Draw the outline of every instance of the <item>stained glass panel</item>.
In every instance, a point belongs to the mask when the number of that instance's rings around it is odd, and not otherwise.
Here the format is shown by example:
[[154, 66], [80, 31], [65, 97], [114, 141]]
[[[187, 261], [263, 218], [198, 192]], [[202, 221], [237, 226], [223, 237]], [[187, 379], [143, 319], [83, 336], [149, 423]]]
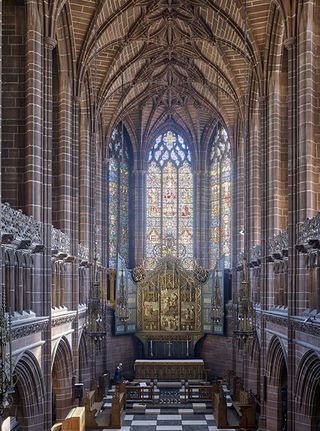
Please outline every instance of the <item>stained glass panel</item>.
[[147, 211], [148, 215], [147, 220], [147, 256], [152, 256], [153, 248], [160, 242], [161, 238], [161, 207], [162, 203], [161, 194], [161, 169], [154, 161], [150, 163], [147, 179]]
[[147, 191], [147, 240], [146, 253], [147, 263], [151, 263], [153, 259], [155, 250], [161, 250], [165, 246], [168, 239], [174, 244], [176, 255], [184, 258], [186, 262], [191, 262], [193, 258], [193, 193], [191, 163], [191, 154], [187, 146], [182, 137], [171, 131], [170, 130], [156, 139], [154, 145], [149, 153], [148, 160]]
[[109, 244], [108, 255], [109, 267], [115, 268], [117, 264], [117, 258], [118, 252], [128, 263], [129, 249], [129, 180], [128, 157], [127, 147], [121, 136], [122, 131], [119, 127], [113, 130], [109, 147], [108, 191], [109, 199], [108, 224], [109, 234]]
[[231, 245], [231, 170], [230, 143], [226, 131], [221, 128], [218, 132], [212, 148], [211, 159], [210, 186], [210, 225], [211, 234], [210, 237], [210, 263], [213, 268], [221, 255], [225, 255], [225, 263], [226, 267], [230, 267]]

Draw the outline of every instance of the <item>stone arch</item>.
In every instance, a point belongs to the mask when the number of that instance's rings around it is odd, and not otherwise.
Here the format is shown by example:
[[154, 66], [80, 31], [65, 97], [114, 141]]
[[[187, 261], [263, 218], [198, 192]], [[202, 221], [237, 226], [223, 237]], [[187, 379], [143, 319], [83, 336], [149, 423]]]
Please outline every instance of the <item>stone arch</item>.
[[15, 393], [13, 400], [13, 404], [9, 412], [10, 416], [15, 416], [21, 427], [21, 431], [42, 431], [44, 427], [45, 395], [45, 387], [42, 373], [38, 362], [34, 355], [29, 351], [25, 351], [18, 360], [14, 369], [14, 373], [16, 377]]
[[267, 391], [266, 395], [266, 407], [267, 429], [278, 431], [283, 430], [287, 420], [287, 365], [286, 354], [281, 341], [278, 336], [273, 336], [269, 344], [267, 355], [267, 381], [265, 382]]
[[90, 387], [90, 368], [88, 347], [88, 342], [87, 337], [86, 337], [84, 332], [83, 332], [80, 338], [79, 347], [79, 382], [83, 383], [84, 384], [84, 388], [89, 389]]
[[63, 335], [56, 348], [52, 363], [52, 379], [53, 401], [53, 420], [59, 420], [64, 419], [74, 404], [73, 395], [73, 370], [74, 372], [72, 352], [68, 340]]
[[319, 354], [312, 350], [308, 350], [302, 358], [299, 364], [296, 376], [296, 403], [295, 410], [297, 414], [297, 423], [301, 424], [301, 428], [315, 430], [320, 420], [319, 408], [320, 402], [320, 359]]
[[248, 379], [249, 388], [253, 391], [254, 394], [258, 395], [260, 392], [260, 367], [261, 349], [260, 342], [258, 338], [259, 337], [255, 337], [250, 346], [250, 351], [249, 364]]
[[267, 61], [266, 70], [267, 75], [266, 83], [267, 87], [265, 90], [267, 94], [269, 90], [270, 82], [271, 78], [275, 72], [279, 71], [281, 67], [283, 44], [283, 40], [285, 36], [285, 28], [282, 15], [280, 10], [276, 3], [273, 0], [270, 5], [268, 21], [267, 26], [267, 41], [265, 51], [265, 57]]
[[153, 131], [150, 135], [145, 137], [144, 147], [145, 149], [144, 153], [144, 157], [147, 161], [148, 154], [150, 150], [153, 146], [158, 136], [166, 132], [171, 129], [173, 131], [179, 134], [184, 140], [188, 146], [191, 153], [192, 161], [192, 166], [197, 166], [197, 157], [196, 144], [192, 135], [188, 129], [186, 129], [181, 125], [172, 119], [171, 121], [167, 121], [163, 123]]
[[282, 370], [284, 366], [287, 367], [286, 362], [286, 355], [279, 337], [275, 336], [271, 339], [269, 345], [267, 355], [267, 376], [270, 383], [275, 384], [279, 384], [281, 377]]

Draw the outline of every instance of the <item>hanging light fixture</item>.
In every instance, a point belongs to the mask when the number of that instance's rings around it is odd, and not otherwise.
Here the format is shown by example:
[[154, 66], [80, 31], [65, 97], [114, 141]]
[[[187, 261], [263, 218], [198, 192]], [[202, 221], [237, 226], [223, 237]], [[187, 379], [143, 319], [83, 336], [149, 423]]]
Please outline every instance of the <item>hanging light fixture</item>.
[[249, 339], [254, 337], [256, 332], [256, 318], [252, 300], [251, 301], [249, 285], [247, 275], [247, 264], [245, 258], [243, 261], [243, 273], [239, 295], [238, 300], [234, 335], [241, 341], [245, 342]]
[[[243, 274], [238, 298], [235, 322], [234, 323], [234, 335], [243, 342], [245, 342], [249, 339], [254, 337], [256, 332], [256, 318], [252, 300], [251, 298], [249, 281], [247, 273], [247, 262], [245, 258], [243, 260]], [[245, 71], [244, 102], [243, 127], [243, 136], [244, 148], [247, 148], [247, 140], [248, 136], [247, 131], [248, 107], [248, 90], [249, 68], [247, 55], [248, 51], [247, 44], [248, 46], [248, 21], [246, 0], [244, 0], [245, 29], [244, 34], [244, 48], [246, 63]], [[245, 237], [245, 254], [248, 253], [248, 236]], [[245, 232], [249, 232], [247, 228]]]
[[129, 317], [128, 302], [127, 304], [126, 290], [124, 278], [124, 270], [122, 267], [121, 271], [120, 280], [119, 292], [119, 296], [116, 301], [116, 316], [121, 323], [124, 324], [128, 321]]
[[97, 195], [96, 191], [97, 173], [97, 123], [98, 119], [97, 94], [97, 40], [96, 22], [95, 25], [94, 48], [94, 68], [93, 91], [92, 126], [92, 149], [94, 157], [93, 156], [94, 185], [93, 208], [94, 243], [94, 248], [93, 267], [91, 275], [91, 281], [89, 293], [89, 298], [87, 306], [86, 321], [85, 325], [86, 331], [92, 340], [96, 343], [100, 342], [106, 335], [106, 305], [103, 299], [100, 275], [101, 272], [99, 267], [97, 229], [97, 212], [96, 205]]
[[221, 324], [222, 323], [223, 315], [223, 305], [222, 301], [220, 284], [219, 279], [218, 269], [216, 269], [215, 274], [215, 279], [214, 294], [212, 304], [212, 319], [213, 323], [217, 324]]
[[9, 407], [12, 404], [14, 391], [13, 372], [12, 344], [11, 331], [11, 315], [6, 313], [6, 302], [5, 293], [3, 289], [2, 294], [2, 302], [0, 312], [0, 344], [1, 348], [0, 361], [0, 416], [2, 416], [5, 409]]

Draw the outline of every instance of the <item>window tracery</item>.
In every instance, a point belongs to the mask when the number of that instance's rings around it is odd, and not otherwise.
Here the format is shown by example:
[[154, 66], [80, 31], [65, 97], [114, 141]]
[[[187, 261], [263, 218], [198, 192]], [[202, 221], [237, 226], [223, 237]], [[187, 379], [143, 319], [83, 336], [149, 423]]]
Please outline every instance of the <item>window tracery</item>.
[[230, 142], [226, 130], [220, 127], [214, 141], [212, 148], [210, 160], [210, 248], [210, 264], [213, 268], [221, 255], [225, 256], [225, 267], [231, 267], [231, 155]]
[[191, 167], [191, 153], [183, 138], [174, 132], [170, 130], [157, 138], [148, 156], [147, 191], [147, 234], [146, 255], [147, 263], [151, 263], [156, 254], [163, 255], [165, 247], [169, 244], [174, 254], [191, 263], [193, 259], [193, 179]]
[[109, 146], [109, 157], [108, 180], [109, 194], [108, 192], [109, 205], [108, 218], [109, 242], [108, 240], [109, 248], [108, 253], [109, 267], [115, 268], [117, 264], [117, 258], [118, 252], [128, 263], [129, 251], [129, 162], [128, 149], [125, 140], [123, 140], [121, 135], [122, 131], [119, 126], [113, 130]]

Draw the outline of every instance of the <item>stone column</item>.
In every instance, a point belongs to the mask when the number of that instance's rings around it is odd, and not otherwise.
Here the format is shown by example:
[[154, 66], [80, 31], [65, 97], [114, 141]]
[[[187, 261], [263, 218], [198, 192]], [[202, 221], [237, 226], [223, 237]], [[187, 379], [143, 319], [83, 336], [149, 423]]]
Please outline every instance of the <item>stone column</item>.
[[[78, 223], [73, 222], [70, 227], [71, 245], [71, 255], [73, 258], [71, 263], [72, 267], [71, 269], [72, 277], [71, 285], [72, 291], [72, 309], [77, 311], [77, 317], [73, 322], [73, 328], [72, 347], [74, 362], [74, 370], [76, 377], [76, 381], [79, 381], [79, 346], [80, 340], [78, 311], [80, 300], [80, 290], [79, 267], [78, 251], [79, 245], [79, 227]], [[78, 220], [79, 214], [79, 196], [78, 192], [79, 188], [79, 137], [80, 115], [80, 97], [74, 96], [72, 100], [72, 124], [71, 167], [71, 220], [75, 221]]]
[[44, 356], [43, 361], [44, 366], [43, 371], [46, 390], [44, 428], [50, 429], [52, 422], [52, 386], [51, 363], [51, 307], [52, 303], [51, 290], [52, 282], [51, 251], [52, 202], [52, 104], [52, 51], [56, 45], [56, 41], [46, 36], [43, 41], [44, 45], [43, 72], [43, 99], [42, 108], [43, 112], [42, 133], [42, 206], [42, 231], [43, 243], [45, 247], [42, 258], [42, 262], [43, 308], [43, 315], [49, 316], [49, 323], [44, 333], [44, 338], [46, 342], [43, 349]]
[[266, 96], [262, 96], [259, 100], [260, 106], [260, 139], [262, 151], [261, 194], [261, 245], [262, 249], [261, 264], [261, 291], [260, 295], [261, 311], [260, 329], [261, 351], [261, 366], [260, 370], [262, 383], [260, 396], [261, 400], [261, 410], [259, 424], [259, 429], [264, 430], [266, 429], [266, 393], [267, 388], [266, 363], [266, 342], [265, 321], [263, 317], [263, 312], [267, 309], [268, 301], [268, 280], [269, 272], [267, 259], [268, 251], [268, 243], [269, 221], [268, 213], [269, 191], [268, 183], [269, 177], [269, 160], [268, 137], [268, 100]]
[[251, 122], [249, 142], [249, 147], [246, 153], [248, 160], [249, 180], [250, 187], [249, 191], [250, 211], [249, 210], [250, 224], [249, 253], [251, 248], [261, 243], [261, 192], [260, 188], [261, 184], [260, 180], [261, 166], [260, 139], [259, 141], [258, 123], [259, 119], [257, 106], [253, 106], [253, 113], [251, 117]]
[[91, 166], [90, 147], [89, 118], [88, 120], [85, 107], [80, 110], [79, 117], [80, 115], [79, 143], [80, 141], [79, 150], [79, 183], [78, 187], [79, 199], [79, 242], [80, 242], [89, 247], [90, 243], [90, 239], [92, 239], [91, 222], [91, 206], [92, 202], [90, 198], [91, 194]]
[[145, 255], [146, 233], [146, 169], [134, 169], [133, 173], [134, 183], [134, 194], [135, 198], [133, 212], [134, 210], [134, 226], [133, 230], [134, 234], [133, 249], [133, 253], [132, 266], [134, 266], [141, 262]]
[[193, 172], [193, 188], [194, 200], [193, 198], [194, 206], [193, 212], [194, 240], [194, 256], [200, 265], [206, 268], [210, 266], [209, 260], [210, 244], [210, 235], [207, 234], [210, 232], [210, 207], [209, 174], [208, 169], [200, 169]]
[[114, 269], [110, 269], [108, 270], [109, 276], [110, 296], [110, 303], [113, 308], [115, 307], [115, 280], [116, 272]]
[[26, 53], [26, 63], [28, 66], [26, 70], [26, 175], [25, 179], [26, 189], [26, 208], [28, 215], [33, 215], [37, 220], [41, 220], [42, 196], [42, 138], [43, 116], [44, 112], [42, 102], [43, 89], [42, 85], [43, 81], [42, 44], [40, 28], [42, 28], [41, 19], [39, 15], [38, 6], [35, 0], [26, 0], [27, 18]]
[[294, 407], [295, 377], [294, 373], [295, 365], [294, 331], [291, 322], [291, 316], [298, 314], [300, 310], [298, 274], [299, 270], [299, 257], [295, 247], [297, 240], [297, 227], [299, 206], [298, 201], [298, 184], [299, 178], [298, 171], [299, 155], [297, 133], [298, 112], [297, 107], [297, 45], [296, 38], [291, 37], [285, 41], [285, 46], [288, 51], [288, 244], [288, 320], [288, 402], [287, 406], [288, 422], [288, 430], [294, 429]]

